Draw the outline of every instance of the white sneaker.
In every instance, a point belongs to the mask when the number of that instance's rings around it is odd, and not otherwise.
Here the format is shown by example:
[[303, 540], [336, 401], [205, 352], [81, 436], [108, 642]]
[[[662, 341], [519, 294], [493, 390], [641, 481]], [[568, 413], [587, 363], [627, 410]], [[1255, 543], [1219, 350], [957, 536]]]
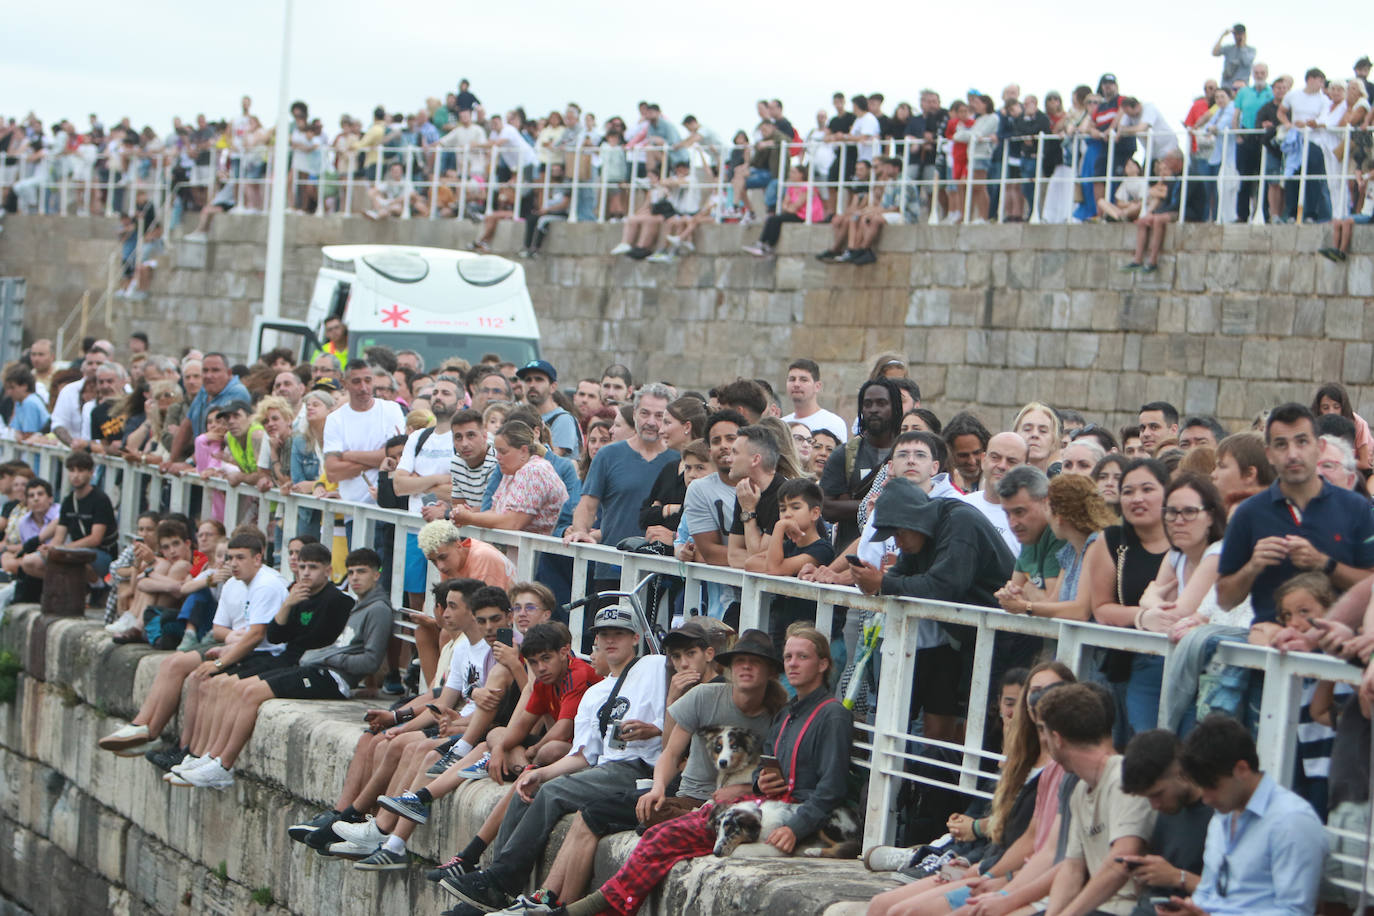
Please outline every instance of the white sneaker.
[[868, 849], [863, 857], [864, 864], [871, 871], [897, 871], [910, 865], [914, 854], [912, 848], [881, 845]]
[[687, 252], [692, 253], [696, 251], [696, 246], [689, 240], [682, 240], [680, 243], [680, 247]]
[[614, 248], [610, 250], [609, 254], [614, 255], [620, 255], [625, 254], [632, 250], [632, 245], [622, 242], [617, 244]]
[[116, 620], [110, 624], [106, 624], [104, 628], [108, 633], [115, 634], [137, 627], [140, 621], [131, 613], [126, 611]]
[[194, 787], [201, 788], [212, 788], [221, 790], [231, 787], [235, 781], [232, 772], [223, 767], [218, 759], [213, 759], [208, 764], [191, 771], [183, 771], [182, 777]]
[[648, 256], [645, 260], [652, 263], [672, 263], [675, 259], [672, 253], [665, 251], [660, 251]]
[[140, 301], [148, 299], [148, 292], [136, 289], [131, 291], [126, 294], [125, 298], [134, 301]]
[[206, 232], [198, 231], [194, 231], [183, 236], [183, 241], [200, 242], [204, 242], [208, 241], [208, 235]]
[[389, 837], [377, 825], [374, 818], [368, 817], [365, 821], [358, 823], [336, 822], [333, 826], [334, 833], [347, 843], [352, 843], [360, 847], [365, 846], [369, 847], [362, 855], [368, 855], [383, 843]]
[[147, 725], [140, 725], [128, 724], [118, 729], [112, 733], [98, 740], [98, 746], [103, 749], [116, 751], [135, 745], [145, 744], [150, 740]]
[[180, 775], [184, 775], [189, 772], [193, 771], [212, 762], [213, 758], [208, 754], [196, 757], [187, 754], [186, 756], [180, 763], [173, 766], [171, 772]]
[[668, 244], [674, 247], [681, 245], [681, 241], [680, 237], [671, 234], [666, 236], [666, 240]]

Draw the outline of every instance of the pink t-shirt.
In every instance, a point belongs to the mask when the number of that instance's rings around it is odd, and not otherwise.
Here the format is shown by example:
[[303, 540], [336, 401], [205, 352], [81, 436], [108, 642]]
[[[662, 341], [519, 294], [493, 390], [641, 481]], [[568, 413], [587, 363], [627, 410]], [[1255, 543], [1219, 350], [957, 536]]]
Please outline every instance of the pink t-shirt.
[[1053, 760], [1042, 769], [1037, 785], [1036, 801], [1034, 811], [1036, 830], [1033, 839], [1033, 851], [1039, 851], [1050, 838], [1055, 819], [1058, 812], [1059, 789], [1065, 772], [1061, 765]]
[[796, 214], [804, 220], [808, 219], [807, 209], [810, 210], [810, 222], [814, 224], [821, 222], [824, 218], [824, 207], [819, 194], [813, 189], [808, 204], [800, 205], [806, 192], [805, 188], [800, 186], [793, 186], [786, 189], [786, 199], [788, 203], [797, 207]]

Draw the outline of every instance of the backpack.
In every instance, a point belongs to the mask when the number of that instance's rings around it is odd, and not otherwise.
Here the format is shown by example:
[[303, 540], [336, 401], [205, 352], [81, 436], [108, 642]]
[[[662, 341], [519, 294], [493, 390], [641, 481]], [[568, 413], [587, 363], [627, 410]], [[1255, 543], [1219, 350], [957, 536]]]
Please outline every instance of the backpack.
[[564, 408], [558, 407], [547, 419], [543, 421], [545, 426], [549, 428], [550, 434], [552, 434], [552, 426], [554, 422], [562, 416], [568, 416], [573, 419], [576, 439], [576, 445], [574, 449], [574, 455], [569, 456], [575, 458], [581, 454], [583, 446], [583, 432], [580, 424], [575, 417]]
[[[857, 463], [857, 456], [863, 436], [856, 435], [849, 438], [844, 445], [845, 478], [846, 484], [852, 479]], [[871, 489], [879, 472], [887, 462], [889, 456], [883, 458], [877, 464], [859, 484], [855, 492], [850, 495], [855, 499], [862, 500]]]

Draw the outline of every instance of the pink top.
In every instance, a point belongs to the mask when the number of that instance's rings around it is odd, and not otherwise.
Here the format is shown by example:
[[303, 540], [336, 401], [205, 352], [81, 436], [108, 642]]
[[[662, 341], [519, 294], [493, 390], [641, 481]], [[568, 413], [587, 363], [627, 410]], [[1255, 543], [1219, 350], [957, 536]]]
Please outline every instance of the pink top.
[[819, 193], [813, 189], [808, 204], [802, 205], [803, 196], [807, 193], [803, 186], [793, 186], [786, 189], [786, 199], [788, 203], [797, 207], [795, 212], [804, 220], [808, 219], [806, 209], [810, 208], [810, 223], [820, 223], [824, 218], [824, 207]]
[[202, 434], [194, 439], [194, 464], [197, 470], [202, 471], [221, 467], [222, 463], [216, 456], [223, 447], [223, 441], [217, 442], [209, 438], [207, 434]]
[[1065, 771], [1058, 762], [1052, 761], [1042, 769], [1037, 786], [1036, 800], [1034, 812], [1036, 830], [1033, 840], [1033, 851], [1039, 851], [1050, 838], [1055, 819], [1058, 812], [1059, 790]]
[[557, 472], [547, 460], [541, 457], [533, 457], [512, 476], [503, 476], [493, 496], [492, 509], [498, 513], [519, 512], [532, 516], [524, 530], [534, 533], [551, 534], [556, 524], [559, 513], [569, 494]]

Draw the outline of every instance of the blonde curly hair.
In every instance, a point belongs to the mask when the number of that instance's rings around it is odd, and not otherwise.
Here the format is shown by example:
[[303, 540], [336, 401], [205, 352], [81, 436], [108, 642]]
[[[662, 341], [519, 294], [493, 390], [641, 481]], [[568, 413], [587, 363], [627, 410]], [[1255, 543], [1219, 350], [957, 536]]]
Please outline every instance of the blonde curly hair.
[[424, 556], [429, 557], [450, 544], [461, 541], [462, 537], [458, 528], [451, 521], [444, 519], [437, 519], [426, 524], [417, 534], [417, 545]]

